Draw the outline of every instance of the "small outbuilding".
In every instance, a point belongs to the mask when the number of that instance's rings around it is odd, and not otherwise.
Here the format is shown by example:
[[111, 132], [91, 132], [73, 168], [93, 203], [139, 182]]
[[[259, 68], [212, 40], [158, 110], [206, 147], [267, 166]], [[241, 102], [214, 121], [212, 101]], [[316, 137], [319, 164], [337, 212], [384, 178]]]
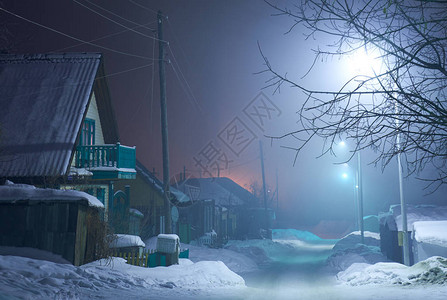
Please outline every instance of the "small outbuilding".
[[73, 190], [65, 190], [45, 189], [23, 184], [14, 184], [7, 181], [5, 185], [0, 186], [0, 246], [19, 247], [29, 247], [47, 251], [60, 256], [72, 264], [78, 266], [96, 260], [101, 246], [100, 241], [104, 239], [99, 236], [103, 233], [99, 227], [100, 221], [100, 211], [105, 207], [98, 199], [86, 193]]
[[413, 231], [412, 235], [413, 241], [413, 247], [414, 259], [415, 263], [425, 260], [430, 257], [434, 256], [438, 256], [447, 257], [447, 220], [443, 221], [418, 221], [413, 224]]
[[[380, 237], [381, 250], [389, 259], [403, 264], [403, 231], [401, 209], [400, 205], [392, 205], [387, 213], [379, 213]], [[413, 233], [415, 222], [424, 221], [434, 221], [447, 220], [447, 206], [423, 205], [407, 205], [407, 234], [409, 239], [410, 249], [410, 265], [414, 264], [416, 261], [416, 256], [413, 252], [415, 248], [414, 244]]]

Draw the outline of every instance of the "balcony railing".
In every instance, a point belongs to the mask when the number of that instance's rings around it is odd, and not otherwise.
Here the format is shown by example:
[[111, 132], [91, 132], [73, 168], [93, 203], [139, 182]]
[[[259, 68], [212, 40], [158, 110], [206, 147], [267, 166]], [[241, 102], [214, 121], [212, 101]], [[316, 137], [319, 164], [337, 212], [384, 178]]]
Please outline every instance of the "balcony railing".
[[135, 147], [122, 146], [118, 143], [113, 145], [101, 145], [79, 146], [77, 148], [75, 160], [75, 167], [80, 168], [91, 169], [103, 167], [108, 167], [122, 169], [134, 169], [136, 160]]

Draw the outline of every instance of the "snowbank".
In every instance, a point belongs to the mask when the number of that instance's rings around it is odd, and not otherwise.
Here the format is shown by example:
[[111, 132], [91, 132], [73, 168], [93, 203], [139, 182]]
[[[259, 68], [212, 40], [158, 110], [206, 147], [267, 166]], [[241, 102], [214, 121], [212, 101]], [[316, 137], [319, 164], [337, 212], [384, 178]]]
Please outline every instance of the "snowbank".
[[308, 231], [304, 231], [293, 229], [273, 229], [272, 232], [273, 239], [290, 240], [315, 241], [320, 240], [322, 239], [318, 236]]
[[12, 256], [0, 256], [0, 299], [4, 297], [16, 299], [84, 299], [98, 298], [111, 299], [122, 299], [123, 295], [127, 295], [134, 299], [151, 297], [156, 300], [161, 295], [166, 295], [166, 290], [169, 289], [170, 299], [178, 299], [199, 292], [214, 290], [221, 288], [245, 288], [245, 281], [238, 275], [229, 270], [222, 262], [203, 262], [193, 263], [188, 260], [181, 260], [180, 264], [167, 267], [146, 268], [129, 265], [122, 258], [114, 258], [109, 261], [103, 260], [94, 262], [78, 267], [66, 264], [59, 264], [42, 260]]
[[19, 184], [14, 184], [8, 180], [5, 185], [0, 186], [0, 201], [5, 202], [30, 201], [87, 201], [89, 206], [104, 208], [104, 206], [98, 199], [84, 192], [73, 190], [63, 190], [49, 189], [37, 188], [31, 185]]
[[238, 240], [230, 240], [225, 246], [225, 248], [242, 254], [250, 258], [258, 264], [258, 266], [264, 266], [273, 263], [296, 264], [307, 262], [325, 261], [328, 257], [329, 253], [333, 246], [334, 242], [331, 240], [324, 240], [322, 239], [317, 242], [312, 243], [301, 240], [294, 239], [286, 240], [272, 240], [264, 239], [262, 240], [246, 240], [242, 241]]
[[[257, 264], [250, 258], [244, 255], [228, 249], [218, 248], [210, 248], [206, 246], [198, 246], [187, 244], [181, 244], [181, 249], [189, 249], [189, 258], [193, 263], [204, 261], [221, 261], [232, 271], [239, 274], [250, 272], [258, 270]], [[146, 249], [156, 249], [157, 237], [153, 237], [145, 241]]]
[[373, 264], [379, 262], [390, 261], [380, 252], [380, 237], [377, 233], [366, 231], [364, 233], [364, 244], [361, 244], [361, 236], [359, 231], [356, 231], [349, 234], [337, 242], [334, 246], [331, 254], [326, 261], [327, 265], [337, 272], [345, 270], [353, 264]]
[[344, 271], [337, 274], [338, 280], [343, 283], [354, 286], [363, 285], [404, 285], [427, 284], [447, 284], [447, 259], [442, 257], [432, 257], [410, 267], [397, 263], [377, 263], [373, 265], [363, 264], [354, 264]]

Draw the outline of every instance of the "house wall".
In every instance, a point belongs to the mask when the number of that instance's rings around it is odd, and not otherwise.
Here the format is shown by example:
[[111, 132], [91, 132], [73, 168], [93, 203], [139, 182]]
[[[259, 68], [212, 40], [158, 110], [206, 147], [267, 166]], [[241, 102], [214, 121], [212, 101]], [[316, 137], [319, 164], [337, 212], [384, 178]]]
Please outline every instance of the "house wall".
[[[98, 187], [99, 188], [104, 189], [105, 193], [104, 198], [104, 218], [107, 222], [107, 218], [109, 209], [109, 186], [106, 184], [80, 184], [76, 185], [60, 185], [59, 189], [68, 190], [74, 190], [83, 191], [88, 193], [98, 198], [99, 199], [97, 192]], [[89, 192], [91, 191], [92, 193]]]
[[[87, 111], [86, 118], [92, 119], [95, 120], [95, 144], [99, 145], [104, 144], [105, 145], [103, 132], [98, 109], [95, 93], [92, 93], [90, 104]], [[71, 166], [74, 167], [76, 162], [74, 158], [74, 156], [71, 162]]]
[[94, 247], [94, 245], [87, 245], [87, 234], [86, 214], [88, 209], [86, 204], [82, 205], [78, 202], [48, 201], [50, 202], [28, 203], [24, 201], [18, 203], [10, 203], [0, 204], [0, 246], [21, 247], [29, 247], [44, 250], [59, 255], [71, 263], [78, 266], [93, 260], [86, 260], [85, 254], [88, 247]]
[[102, 145], [100, 144], [105, 144], [103, 132], [98, 109], [95, 93], [92, 93], [90, 104], [88, 108], [86, 118], [93, 119], [95, 120], [95, 144]]
[[163, 211], [164, 203], [164, 199], [154, 187], [145, 181], [138, 172], [135, 180], [121, 180], [115, 182], [115, 190], [124, 190], [126, 185], [130, 185], [130, 208], [134, 208], [140, 211], [144, 216], [141, 225], [141, 237], [146, 238], [160, 234], [160, 217]]

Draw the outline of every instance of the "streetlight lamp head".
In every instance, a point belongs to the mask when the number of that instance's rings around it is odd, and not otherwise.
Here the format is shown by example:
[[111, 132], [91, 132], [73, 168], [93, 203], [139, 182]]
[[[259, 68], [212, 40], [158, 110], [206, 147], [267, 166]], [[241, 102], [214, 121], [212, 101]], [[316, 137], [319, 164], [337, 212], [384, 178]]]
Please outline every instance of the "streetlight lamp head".
[[347, 179], [348, 178], [348, 174], [347, 173], [343, 173], [342, 176], [343, 179]]

